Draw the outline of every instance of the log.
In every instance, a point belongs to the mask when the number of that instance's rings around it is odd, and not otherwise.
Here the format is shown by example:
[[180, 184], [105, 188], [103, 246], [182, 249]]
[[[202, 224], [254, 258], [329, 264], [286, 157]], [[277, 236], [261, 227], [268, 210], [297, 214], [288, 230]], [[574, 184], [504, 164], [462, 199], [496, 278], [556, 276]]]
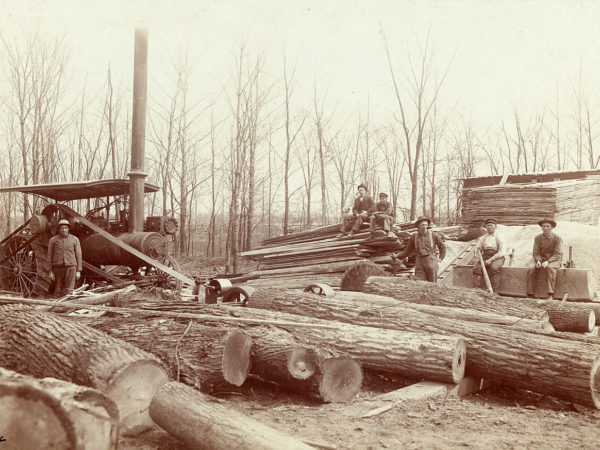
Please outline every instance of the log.
[[[351, 358], [335, 355], [321, 348], [317, 349], [298, 343], [288, 331], [266, 327], [248, 327], [243, 331], [233, 332], [229, 337], [223, 356], [223, 370], [225, 379], [238, 382], [244, 379], [243, 375], [245, 371], [232, 370], [238, 365], [251, 368], [250, 372], [265, 381], [273, 383], [285, 389], [297, 392], [321, 402], [345, 402], [353, 398], [359, 392], [363, 378], [362, 370], [359, 364]], [[225, 365], [230, 360], [238, 363]], [[239, 352], [240, 347], [245, 351]]]
[[549, 315], [546, 311], [540, 312], [540, 320], [535, 320], [501, 314], [468, 309], [405, 302], [380, 295], [348, 291], [339, 291], [336, 295], [336, 299], [366, 304], [369, 303], [377, 307], [390, 307], [398, 309], [410, 308], [431, 315], [456, 320], [486, 324], [504, 326], [519, 330], [532, 332], [543, 331], [550, 332], [554, 331], [554, 327], [549, 323]]
[[230, 390], [230, 384], [223, 378], [222, 367], [222, 356], [225, 343], [230, 327], [218, 326], [205, 326], [195, 322], [191, 323], [180, 323], [170, 319], [151, 317], [123, 317], [111, 318], [99, 317], [91, 320], [89, 325], [114, 337], [122, 340], [151, 353], [160, 359], [169, 370], [169, 378], [189, 385], [205, 393], [214, 394], [223, 390]]
[[3, 366], [8, 369], [39, 378], [52, 377], [95, 388], [103, 392], [117, 404], [123, 432], [133, 434], [152, 426], [147, 408], [154, 394], [169, 378], [161, 363], [156, 357], [129, 344], [88, 327], [75, 323], [51, 313], [43, 312], [17, 305], [0, 306], [0, 352]]
[[118, 411], [115, 403], [99, 391], [52, 378], [38, 379], [0, 368], [0, 415], [1, 433], [4, 440], [0, 447], [20, 449], [64, 448], [101, 450], [118, 448]]
[[572, 307], [567, 303], [563, 303], [558, 305], [552, 304], [548, 304], [543, 306], [549, 314], [550, 320], [556, 331], [566, 331], [587, 333], [591, 332], [595, 325], [596, 321], [596, 317], [594, 311], [590, 309], [584, 309], [577, 307]]
[[[367, 326], [359, 326], [327, 320], [316, 320], [310, 317], [242, 307], [223, 304], [219, 306], [191, 303], [186, 304], [178, 303], [177, 307], [182, 313], [201, 318], [206, 323], [219, 323], [219, 315], [225, 321], [230, 320], [251, 323], [285, 324], [280, 327], [293, 329], [293, 335], [303, 343], [324, 348], [353, 357], [365, 368], [373, 370], [392, 373], [411, 378], [421, 378], [437, 381], [456, 383], [462, 379], [466, 357], [464, 340], [458, 334], [441, 338], [436, 333], [415, 331], [409, 333], [392, 330], [384, 330]], [[144, 302], [141, 306], [146, 311], [138, 309], [136, 313], [143, 311], [146, 315], [153, 309], [160, 311], [173, 308], [172, 304]]]
[[312, 448], [298, 440], [252, 419], [234, 410], [217, 403], [205, 395], [184, 384], [176, 382], [169, 382], [158, 391], [150, 405], [150, 416], [161, 427], [193, 449], [228, 450], [233, 448], [253, 450], [266, 449], [304, 449], [308, 450]]
[[342, 277], [340, 289], [344, 291], [360, 291], [366, 280], [371, 276], [385, 276], [385, 271], [378, 265], [369, 261], [360, 261], [347, 268]]
[[[452, 336], [460, 335], [468, 340], [469, 356], [466, 362], [466, 375], [481, 378], [501, 384], [553, 396], [577, 403], [593, 406], [600, 409], [600, 375], [593, 363], [598, 353], [597, 343], [591, 338], [582, 337], [575, 340], [559, 337], [562, 333], [549, 334], [525, 332], [504, 327], [449, 319], [440, 317], [433, 319], [431, 315], [410, 309], [397, 310], [391, 307], [374, 308], [372, 304], [343, 301], [337, 296], [332, 299], [311, 294], [288, 290], [268, 297], [257, 290], [247, 304], [251, 307], [265, 307], [282, 318], [290, 312], [301, 312], [307, 316], [366, 326], [375, 326], [388, 329], [441, 334]], [[592, 387], [589, 380], [596, 380]]]

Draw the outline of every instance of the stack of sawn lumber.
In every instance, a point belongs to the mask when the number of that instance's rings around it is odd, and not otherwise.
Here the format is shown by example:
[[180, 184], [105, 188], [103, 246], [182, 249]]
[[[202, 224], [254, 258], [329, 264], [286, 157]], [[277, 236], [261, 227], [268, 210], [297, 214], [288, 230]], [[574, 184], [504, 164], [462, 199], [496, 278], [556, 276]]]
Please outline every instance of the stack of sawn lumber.
[[469, 226], [480, 226], [486, 218], [495, 217], [502, 225], [525, 225], [534, 224], [543, 217], [589, 224], [596, 224], [600, 215], [600, 204], [597, 199], [600, 192], [600, 180], [592, 178], [587, 179], [525, 184], [510, 184], [463, 189], [462, 197], [461, 222]]
[[[392, 261], [390, 255], [404, 249], [411, 232], [416, 231], [413, 221], [393, 225], [392, 229], [396, 237], [389, 237], [381, 230], [376, 231], [374, 239], [369, 239], [369, 230], [366, 224], [352, 237], [337, 238], [341, 224], [336, 224], [263, 240], [262, 247], [241, 253], [240, 256], [259, 262], [258, 269], [247, 275], [260, 277], [260, 281], [254, 281], [249, 284], [269, 285], [275, 287], [303, 288], [311, 284], [324, 283], [338, 288], [345, 270], [357, 261], [370, 260], [380, 265], [383, 270], [390, 270]], [[460, 227], [433, 228], [444, 234], [447, 239], [457, 238], [466, 231]]]

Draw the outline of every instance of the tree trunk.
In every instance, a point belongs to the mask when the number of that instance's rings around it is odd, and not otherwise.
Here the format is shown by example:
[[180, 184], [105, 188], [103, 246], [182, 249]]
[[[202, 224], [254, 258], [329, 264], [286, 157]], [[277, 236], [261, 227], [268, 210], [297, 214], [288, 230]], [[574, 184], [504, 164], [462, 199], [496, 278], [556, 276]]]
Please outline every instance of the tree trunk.
[[133, 434], [153, 425], [147, 413], [148, 404], [159, 387], [168, 381], [168, 377], [161, 363], [154, 356], [131, 345], [90, 328], [49, 313], [40, 312], [30, 308], [9, 305], [0, 307], [0, 353], [3, 359], [2, 363], [5, 368], [40, 378], [45, 377], [52, 377], [72, 382], [80, 385], [94, 387], [103, 392], [118, 405], [120, 419], [125, 431]]
[[[448, 286], [443, 286], [426, 282], [407, 280], [396, 277], [380, 277], [376, 276], [367, 278], [361, 291], [391, 297], [407, 302], [472, 309], [538, 320], [544, 312], [559, 306], [561, 301], [539, 301], [531, 299], [504, 297], [487, 294], [479, 290]], [[560, 320], [555, 324], [552, 319], [559, 317], [550, 315], [550, 322], [557, 331], [569, 331], [580, 328], [580, 318], [575, 316], [569, 319], [570, 315], [562, 314]], [[579, 308], [584, 311], [586, 318], [593, 309], [586, 303], [568, 303], [564, 310], [574, 311]], [[570, 319], [574, 323], [569, 323]]]
[[[407, 308], [400, 310], [389, 307], [375, 307], [371, 304], [336, 300], [327, 301], [324, 297], [294, 294], [293, 291], [279, 291], [276, 303], [273, 296], [264, 296], [261, 302], [261, 290], [257, 289], [247, 304], [251, 307], [267, 307], [282, 320], [285, 314], [277, 311], [298, 312], [315, 317], [366, 326], [425, 333], [435, 333], [453, 336], [462, 336], [467, 339], [469, 348], [466, 364], [466, 375], [483, 378], [490, 381], [553, 396], [567, 400], [600, 408], [600, 368], [594, 361], [598, 353], [596, 341], [584, 338], [573, 340], [562, 337], [563, 333], [549, 334], [524, 332], [505, 327], [432, 317], [431, 315]], [[436, 288], [432, 283], [422, 283]], [[340, 332], [339, 336], [350, 337]]]
[[37, 379], [0, 368], [0, 422], [2, 426], [1, 434], [5, 441], [1, 447], [26, 449], [43, 448], [64, 448], [97, 450], [106, 449], [116, 449], [118, 441], [118, 410], [114, 402], [97, 390], [83, 387], [51, 378]]
[[549, 304], [544, 306], [549, 315], [551, 324], [552, 323], [557, 332], [558, 331], [584, 332], [583, 333], [591, 332], [595, 325], [596, 321], [596, 317], [593, 310], [582, 309], [578, 307], [572, 307], [568, 304], [559, 305]]
[[192, 388], [178, 382], [171, 382], [166, 384], [158, 391], [150, 405], [150, 415], [157, 424], [186, 444], [189, 448], [198, 449], [222, 450], [237, 449], [259, 450], [274, 449], [311, 449], [313, 448], [272, 428], [266, 426], [234, 410], [219, 404]]
[[[274, 383], [284, 389], [294, 391], [323, 402], [343, 402], [352, 399], [360, 389], [363, 377], [360, 365], [350, 358], [339, 356], [322, 348], [316, 349], [298, 343], [290, 332], [269, 327], [248, 327], [241, 331], [231, 333], [223, 355], [223, 369], [225, 378], [235, 384], [243, 382], [248, 374], [246, 370], [232, 370], [226, 371], [226, 367], [234, 368], [240, 365], [244, 368], [251, 367], [250, 372], [265, 381]], [[227, 361], [235, 361], [235, 364], [226, 364]]]
[[91, 321], [90, 326], [113, 336], [147, 351], [160, 358], [169, 370], [170, 378], [187, 384], [203, 392], [211, 394], [224, 389], [230, 390], [231, 386], [222, 376], [222, 357], [226, 338], [229, 328], [220, 326], [205, 326], [198, 323], [184, 324], [171, 319], [152, 317], [124, 317], [110, 318], [98, 317]]

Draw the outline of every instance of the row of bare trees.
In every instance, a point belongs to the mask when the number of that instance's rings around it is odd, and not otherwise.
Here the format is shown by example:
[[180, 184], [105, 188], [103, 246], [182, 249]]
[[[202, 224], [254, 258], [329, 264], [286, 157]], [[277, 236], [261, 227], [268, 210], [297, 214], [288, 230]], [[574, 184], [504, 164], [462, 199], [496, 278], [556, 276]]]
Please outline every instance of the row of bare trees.
[[[189, 255], [223, 256], [231, 271], [238, 270], [237, 254], [256, 245], [261, 238], [339, 221], [341, 210], [350, 206], [358, 183], [366, 183], [375, 197], [380, 190], [388, 191], [399, 221], [411, 220], [423, 212], [440, 224], [457, 222], [462, 178], [480, 175], [599, 167], [600, 153], [597, 149], [597, 112], [581, 80], [573, 91], [573, 110], [566, 114], [557, 105], [529, 116], [515, 109], [512, 119], [482, 129], [469, 119], [454, 115], [444, 99], [444, 85], [451, 73], [451, 61], [439, 61], [427, 37], [418, 55], [406, 55], [390, 46], [384, 35], [382, 44], [394, 108], [389, 117], [373, 116], [370, 101], [363, 111], [340, 112], [326, 90], [315, 81], [307, 86], [297, 79], [295, 66], [282, 56], [279, 73], [270, 69], [265, 53], [253, 52], [242, 44], [232, 57], [232, 69], [217, 93], [205, 92], [193, 82], [200, 68], [185, 52], [174, 60], [149, 87], [146, 171], [161, 190], [147, 199], [147, 214], [177, 217], [179, 224], [177, 251]], [[115, 68], [108, 65], [102, 87], [91, 88], [71, 71], [65, 42], [34, 34], [26, 40], [3, 40], [4, 80], [9, 89], [3, 96], [0, 135], [5, 148], [0, 164], [2, 186], [103, 178], [125, 178], [128, 170], [131, 134], [129, 90], [115, 79]], [[15, 227], [17, 213], [25, 220], [42, 207], [38, 199], [3, 193], [0, 197], [3, 235]]]

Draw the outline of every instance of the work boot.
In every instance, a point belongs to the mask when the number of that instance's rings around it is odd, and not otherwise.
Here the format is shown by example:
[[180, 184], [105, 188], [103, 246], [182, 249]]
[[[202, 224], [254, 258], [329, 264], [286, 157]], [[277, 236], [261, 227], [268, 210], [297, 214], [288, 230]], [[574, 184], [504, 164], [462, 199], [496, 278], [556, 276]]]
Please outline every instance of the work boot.
[[553, 292], [549, 292], [548, 295], [547, 300], [554, 300], [554, 294]]
[[337, 234], [336, 237], [336, 238], [340, 239], [338, 238], [342, 238], [347, 235], [345, 234], [347, 233], [341, 232]]
[[481, 288], [482, 276], [480, 275], [473, 275], [473, 287], [477, 288]]
[[352, 238], [354, 235], [354, 230], [351, 230], [348, 235], [348, 238]]

